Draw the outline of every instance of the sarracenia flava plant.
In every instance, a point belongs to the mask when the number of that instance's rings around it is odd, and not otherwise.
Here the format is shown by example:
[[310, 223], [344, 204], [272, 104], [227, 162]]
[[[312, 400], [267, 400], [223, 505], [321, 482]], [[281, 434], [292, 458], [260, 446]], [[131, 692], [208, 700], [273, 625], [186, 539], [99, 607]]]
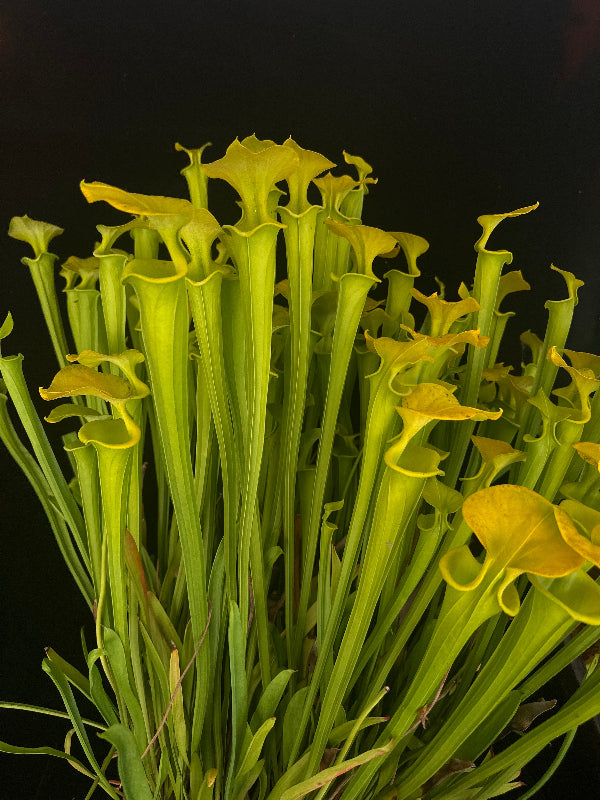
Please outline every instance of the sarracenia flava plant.
[[[363, 202], [374, 180], [364, 159], [344, 153], [347, 174], [333, 175], [334, 162], [289, 140], [280, 144], [251, 137], [232, 143], [222, 158], [205, 164], [203, 149], [186, 150], [189, 200], [136, 194], [97, 181], [80, 186], [88, 202], [104, 201], [125, 214], [121, 227], [98, 226], [99, 239], [91, 257], [69, 257], [61, 267], [69, 327], [61, 320], [51, 243], [62, 229], [27, 217], [13, 218], [8, 234], [33, 246], [30, 269], [60, 369], [39, 392], [46, 401], [60, 400], [44, 419], [62, 425], [71, 473], [62, 472], [24, 381], [21, 356], [5, 355], [13, 323], [9, 314], [2, 325], [0, 438], [37, 492], [59, 547], [95, 623], [84, 639], [84, 659], [75, 667], [49, 648], [43, 666], [62, 696], [64, 712], [3, 701], [2, 707], [64, 716], [69, 726], [63, 749], [0, 744], [0, 751], [61, 757], [90, 778], [90, 792], [128, 800], [298, 800], [302, 797], [397, 800], [483, 800], [509, 792], [530, 798], [536, 787], [521, 790], [520, 769], [556, 737], [564, 737], [560, 760], [580, 724], [600, 712], [600, 671], [589, 657], [587, 677], [569, 700], [530, 728], [533, 719], [556, 704], [540, 700], [541, 687], [600, 638], [600, 357], [564, 349], [581, 282], [562, 269], [567, 298], [548, 302], [549, 321], [544, 337], [522, 333], [527, 361], [515, 369], [498, 361], [512, 292], [530, 289], [519, 271], [504, 271], [513, 254], [488, 245], [494, 228], [535, 208], [482, 216], [472, 289], [463, 282], [455, 299], [418, 290], [419, 259], [429, 246], [421, 236], [363, 225]], [[237, 222], [216, 221], [207, 202], [221, 180], [237, 190], [241, 215]], [[82, 718], [77, 701], [82, 694], [97, 709], [93, 719]]]

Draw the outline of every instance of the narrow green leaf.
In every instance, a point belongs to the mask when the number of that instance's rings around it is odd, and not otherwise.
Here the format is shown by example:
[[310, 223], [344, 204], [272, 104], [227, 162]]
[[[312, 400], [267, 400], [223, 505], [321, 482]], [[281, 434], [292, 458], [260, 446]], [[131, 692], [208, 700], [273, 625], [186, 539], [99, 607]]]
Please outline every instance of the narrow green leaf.
[[97, 761], [93, 751], [82, 719], [66, 677], [58, 665], [45, 658], [42, 663], [42, 668], [49, 675], [59, 691], [78, 739], [94, 773], [99, 777], [99, 781], [103, 788], [110, 787]]
[[240, 776], [239, 781], [236, 780], [233, 796], [234, 800], [243, 800], [247, 797], [250, 790], [264, 769], [264, 760], [260, 759], [252, 768], [242, 775]]
[[275, 723], [275, 717], [268, 718], [254, 735], [246, 751], [243, 755], [243, 759], [238, 771], [234, 791], [234, 796], [237, 794], [238, 782], [243, 778], [245, 774], [251, 771], [257, 763], [265, 740], [268, 734], [272, 729]]
[[[85, 766], [81, 761], [69, 753], [49, 747], [24, 747], [11, 745], [0, 740], [0, 752], [15, 755], [43, 755], [55, 757], [65, 760], [75, 769], [90, 778], [94, 779], [94, 775]], [[104, 785], [101, 787], [115, 800], [119, 800], [118, 796], [114, 790], [110, 790]]]
[[152, 796], [133, 734], [122, 724], [112, 725], [106, 732], [100, 735], [114, 745], [118, 753], [118, 763], [119, 775], [127, 800], [152, 800]]
[[173, 700], [171, 710], [175, 739], [179, 753], [184, 763], [189, 767], [187, 735], [187, 729], [184, 710], [183, 696], [180, 679], [181, 677], [179, 661], [179, 653], [176, 647], [171, 652], [169, 676], [169, 686]]
[[372, 749], [353, 758], [319, 772], [315, 775], [308, 779], [287, 790], [281, 795], [280, 800], [298, 800], [305, 795], [330, 783], [338, 777], [353, 769], [374, 759], [382, 757], [390, 753], [396, 742], [392, 739], [383, 747]]
[[289, 765], [290, 757], [292, 750], [298, 731], [298, 720], [302, 711], [304, 710], [307, 696], [309, 696], [309, 687], [303, 687], [295, 692], [288, 705], [284, 716], [283, 727], [282, 757], [284, 765]]
[[231, 684], [232, 752], [227, 778], [226, 791], [226, 798], [232, 798], [233, 786], [245, 733], [247, 722], [248, 690], [245, 662], [245, 638], [241, 622], [240, 611], [236, 603], [230, 602], [229, 611], [228, 643], [229, 647], [229, 664]]
[[102, 656], [103, 651], [97, 650], [93, 650], [87, 657], [90, 679], [90, 691], [92, 700], [94, 704], [103, 717], [107, 725], [103, 729], [118, 722], [118, 717], [115, 709], [102, 684], [102, 677], [95, 662]]
[[254, 733], [274, 714], [286, 688], [293, 672], [291, 669], [286, 669], [279, 672], [272, 680], [262, 694], [250, 721], [250, 727]]
[[48, 660], [57, 666], [71, 684], [77, 688], [88, 700], [91, 700], [91, 696], [89, 680], [78, 670], [60, 656], [51, 648], [47, 648], [45, 652]]
[[[8, 710], [14, 710], [23, 711], [66, 719], [69, 719], [69, 714], [65, 711], [34, 705], [22, 703], [18, 703], [9, 701], [0, 701], [0, 708]], [[81, 717], [84, 724], [101, 730], [105, 730], [106, 726], [100, 722]]]
[[145, 726], [139, 701], [130, 684], [125, 652], [121, 641], [117, 633], [111, 629], [104, 627], [104, 644], [115, 683], [117, 691], [124, 701], [132, 720], [136, 739], [139, 745], [144, 742], [146, 734]]

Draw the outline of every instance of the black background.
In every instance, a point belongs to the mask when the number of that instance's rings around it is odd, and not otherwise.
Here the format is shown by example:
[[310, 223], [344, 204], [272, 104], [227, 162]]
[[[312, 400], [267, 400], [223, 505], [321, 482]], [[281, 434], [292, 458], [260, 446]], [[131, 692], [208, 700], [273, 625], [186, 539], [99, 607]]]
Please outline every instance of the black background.
[[[413, 1], [374, 0], [370, 3], [201, 0], [183, 2], [6, 0], [0, 6], [0, 231], [6, 231], [11, 216], [26, 214], [67, 228], [53, 246], [60, 256], [91, 254], [96, 224], [123, 221], [106, 208], [87, 205], [77, 189], [80, 179], [107, 181], [132, 191], [184, 195], [185, 185], [178, 173], [186, 160], [172, 148], [176, 140], [191, 148], [213, 141], [205, 160], [220, 158], [231, 139], [251, 134], [280, 141], [288, 136], [342, 164], [342, 149], [367, 158], [379, 180], [366, 202], [364, 222], [384, 228], [419, 233], [430, 241], [421, 289], [433, 292], [436, 273], [448, 284], [448, 299], [455, 299], [459, 280], [471, 281], [479, 214], [507, 211], [540, 200], [536, 213], [503, 223], [490, 244], [515, 252], [514, 268], [521, 268], [534, 289], [510, 302], [522, 318], [508, 329], [516, 341], [522, 329], [532, 327], [543, 336], [546, 299], [564, 297], [564, 281], [548, 269], [551, 262], [585, 280], [570, 347], [598, 352], [600, 281], [598, 276], [600, 191], [598, 132], [600, 89], [600, 5], [595, 0]], [[54, 543], [35, 496], [2, 450], [0, 456], [2, 511], [0, 522], [0, 694], [5, 698], [60, 707], [60, 700], [39, 665], [48, 644], [73, 661], [80, 658], [79, 627], [90, 622]], [[29, 386], [48, 385], [55, 369], [27, 269], [18, 262], [27, 247], [0, 234], [0, 315], [13, 311], [16, 332], [4, 343], [5, 353], [23, 351]], [[0, 757], [0, 799], [22, 797], [50, 800], [85, 796], [77, 777], [65, 764], [45, 758]], [[60, 744], [68, 726], [39, 717], [1, 712], [0, 738], [23, 745]], [[578, 734], [564, 778], [571, 794], [586, 789], [597, 773], [598, 749], [592, 756], [590, 727]], [[561, 793], [559, 779], [545, 797]]]

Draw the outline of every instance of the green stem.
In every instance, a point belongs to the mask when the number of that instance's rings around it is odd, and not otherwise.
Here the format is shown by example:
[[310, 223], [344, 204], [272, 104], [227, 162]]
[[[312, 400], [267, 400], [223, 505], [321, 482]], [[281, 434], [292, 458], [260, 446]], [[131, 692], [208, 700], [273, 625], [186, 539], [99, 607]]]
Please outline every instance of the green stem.
[[[436, 474], [440, 456], [432, 450], [414, 448], [403, 455], [402, 464], [388, 461], [379, 491], [367, 541], [366, 553], [362, 562], [358, 587], [352, 609], [323, 700], [316, 731], [313, 738], [307, 774], [314, 774], [325, 749], [326, 743], [358, 659], [380, 594], [391, 566], [389, 554], [399, 538], [406, 535], [406, 521], [410, 519], [419, 500], [426, 479]], [[403, 471], [410, 461], [412, 474]], [[344, 591], [338, 583], [337, 592]]]
[[537, 491], [553, 503], [569, 467], [576, 454], [572, 445], [580, 441], [583, 429], [583, 425], [577, 422], [566, 420], [557, 425], [557, 439], [560, 445], [554, 449], [547, 463], [541, 487]]
[[75, 461], [80, 494], [85, 523], [91, 566], [91, 573], [93, 580], [95, 599], [99, 597], [101, 570], [102, 528], [100, 501], [100, 489], [97, 457], [93, 447], [85, 446], [76, 439], [76, 444], [68, 448]]
[[[95, 255], [99, 258], [99, 279], [108, 349], [109, 354], [121, 354], [126, 348], [126, 292], [121, 280], [128, 256], [118, 253], [104, 253], [96, 251]], [[111, 364], [111, 372], [115, 369]]]
[[[39, 465], [20, 440], [13, 426], [7, 411], [7, 396], [0, 391], [0, 438], [14, 460], [19, 466], [33, 488], [45, 512], [66, 565], [72, 575], [88, 606], [92, 608], [94, 596], [94, 591], [86, 570], [73, 544], [63, 517], [56, 509], [51, 489]], [[90, 548], [90, 555], [93, 566], [94, 560]]]
[[[23, 355], [0, 358], [0, 368], [7, 390], [31, 444], [37, 461], [41, 468], [50, 489], [52, 499], [58, 508], [69, 528], [77, 546], [81, 559], [89, 575], [91, 566], [85, 542], [85, 527], [80, 511], [58, 464], [35, 409], [24, 380], [22, 369]], [[90, 607], [94, 598], [91, 584], [86, 575], [85, 596]]]
[[[127, 266], [122, 279], [134, 286], [140, 305], [142, 333], [163, 454], [182, 548], [194, 641], [200, 642], [208, 620], [206, 560], [195, 491], [191, 459], [188, 414], [188, 340], [189, 318], [183, 271], [177, 270], [171, 262], [132, 260]], [[192, 731], [192, 752], [197, 749], [208, 699], [208, 649], [206, 640], [197, 657], [197, 682]]]
[[230, 274], [223, 269], [217, 269], [201, 282], [186, 281], [201, 358], [201, 367], [203, 375], [203, 386], [207, 390], [219, 445], [224, 502], [224, 533], [226, 560], [227, 591], [232, 600], [237, 597], [236, 576], [237, 538], [235, 530], [239, 497], [238, 470], [231, 412], [229, 407], [223, 347], [221, 304], [221, 287], [223, 278]]
[[[480, 307], [476, 315], [476, 324], [482, 336], [491, 336], [499, 282], [503, 266], [512, 262], [512, 254], [507, 251], [491, 251], [486, 249], [489, 237], [497, 225], [506, 218], [518, 216], [532, 210], [537, 206], [530, 206], [505, 214], [479, 216], [478, 222], [482, 225], [483, 232], [475, 247], [477, 254], [473, 294]], [[487, 348], [479, 348], [471, 347], [468, 354], [466, 370], [460, 396], [461, 404], [472, 407], [477, 405], [482, 373], [487, 357]], [[455, 486], [466, 454], [475, 423], [466, 421], [457, 431], [453, 444], [452, 451], [445, 468], [446, 482], [451, 486]]]
[[[291, 665], [298, 664], [304, 635], [313, 569], [318, 539], [319, 527], [331, 457], [337, 419], [347, 371], [358, 326], [368, 292], [377, 281], [367, 275], [356, 273], [348, 273], [339, 280], [339, 294], [333, 340], [330, 368], [313, 489], [305, 555], [302, 573], [300, 596], [296, 623], [294, 632]], [[360, 484], [366, 484], [360, 497], [364, 502], [355, 504], [355, 515], [365, 514], [364, 498], [370, 494], [371, 484], [367, 487], [367, 479], [363, 482], [362, 475], [366, 473], [372, 481], [373, 475], [368, 469], [373, 465], [364, 458]], [[292, 596], [293, 588], [290, 584], [291, 578], [287, 575], [286, 596]], [[336, 612], [341, 606], [341, 601], [336, 604]], [[299, 746], [300, 734], [297, 740]]]
[[108, 554], [108, 572], [111, 602], [115, 629], [124, 647], [128, 646], [126, 575], [124, 565], [124, 550], [125, 521], [127, 505], [127, 489], [129, 485], [129, 466], [131, 449], [109, 449], [100, 444], [94, 443], [98, 459], [98, 468], [102, 503], [103, 525], [103, 535], [107, 542]]
[[[496, 296], [502, 268], [507, 263], [511, 263], [512, 255], [507, 251], [488, 251], [482, 245], [478, 252], [473, 295], [482, 308], [477, 314], [477, 326], [482, 336], [490, 336], [491, 332]], [[460, 401], [462, 405], [474, 407], [477, 403], [482, 372], [486, 363], [486, 348], [469, 347], [466, 371], [461, 390]], [[459, 427], [453, 440], [452, 451], [445, 468], [447, 484], [451, 486], [456, 485], [475, 423], [467, 421]]]
[[[288, 299], [290, 320], [289, 335], [289, 360], [286, 364], [287, 378], [285, 385], [283, 407], [283, 439], [285, 446], [280, 448], [279, 474], [283, 476], [283, 526], [286, 584], [286, 596], [291, 598], [293, 594], [294, 578], [294, 525], [297, 458], [304, 414], [310, 356], [313, 252], [316, 220], [319, 209], [313, 205], [300, 215], [296, 215], [286, 208], [280, 208], [281, 219], [287, 224], [284, 233], [286, 248], [289, 285]], [[289, 601], [286, 605], [286, 630], [292, 633], [294, 625], [294, 605]], [[292, 660], [293, 636], [287, 636], [288, 660]]]
[[578, 730], [578, 726], [566, 733], [558, 753], [550, 766], [539, 780], [527, 791], [521, 796], [520, 800], [530, 800], [552, 777], [566, 756]]
[[561, 641], [574, 624], [572, 617], [563, 609], [534, 588], [491, 657], [457, 708], [444, 722], [443, 726], [416, 761], [412, 764], [408, 776], [398, 784], [398, 800], [405, 800], [450, 759], [464, 741], [487, 719], [515, 685]]
[[[421, 712], [427, 713], [427, 704], [432, 701], [443, 684], [446, 675], [463, 648], [480, 625], [500, 611], [496, 594], [497, 585], [502, 573], [496, 573], [493, 577], [489, 572], [483, 582], [474, 590], [467, 592], [459, 592], [448, 585], [443, 606], [432, 633], [422, 659], [397, 709], [377, 741], [388, 741], [391, 736], [402, 748], [403, 740], [413, 725], [418, 725]], [[360, 797], [380, 767], [365, 766], [357, 774], [347, 791], [348, 799], [353, 800]]]
[[24, 257], [21, 261], [29, 267], [55, 353], [60, 367], [66, 366], [66, 356], [69, 351], [58, 303], [54, 277], [54, 266], [57, 256], [46, 251], [34, 259]]
[[555, 738], [568, 733], [578, 726], [600, 713], [600, 670], [595, 670], [560, 710], [549, 719], [539, 725], [532, 731], [515, 742], [493, 758], [488, 760], [468, 774], [460, 776], [452, 788], [463, 793], [474, 787], [490, 786], [495, 778], [505, 773], [507, 780], [513, 776]]
[[253, 529], [256, 499], [264, 441], [266, 407], [269, 379], [272, 324], [273, 290], [275, 271], [276, 239], [280, 229], [280, 224], [267, 222], [248, 232], [227, 225], [227, 243], [231, 250], [238, 270], [240, 287], [243, 304], [244, 331], [246, 342], [246, 371], [248, 410], [240, 409], [241, 413], [248, 416], [246, 439], [244, 445], [245, 472], [242, 484], [242, 504], [239, 524], [238, 577], [239, 604], [242, 626], [247, 625], [249, 596], [249, 567], [251, 540]]
[[[567, 282], [568, 297], [559, 301], [546, 301], [545, 306], [548, 312], [548, 320], [543, 345], [537, 363], [533, 384], [530, 394], [533, 398], [541, 388], [547, 398], [552, 390], [559, 367], [547, 358], [550, 348], [554, 346], [560, 354], [565, 345], [573, 317], [574, 309], [577, 304], [577, 288], [582, 285], [571, 273], [553, 268], [561, 273]], [[536, 417], [539, 419], [539, 411], [529, 403], [524, 406], [518, 435], [514, 447], [519, 450], [524, 436], [534, 430]], [[522, 473], [525, 465], [520, 469]]]

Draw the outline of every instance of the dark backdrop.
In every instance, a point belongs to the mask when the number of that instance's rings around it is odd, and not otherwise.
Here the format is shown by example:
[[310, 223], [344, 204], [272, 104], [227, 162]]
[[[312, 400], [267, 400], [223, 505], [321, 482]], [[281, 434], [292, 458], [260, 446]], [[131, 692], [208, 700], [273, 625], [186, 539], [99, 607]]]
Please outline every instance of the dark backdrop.
[[[491, 242], [515, 251], [515, 262], [535, 288], [527, 297], [516, 296], [513, 304], [524, 317], [510, 332], [516, 339], [521, 328], [531, 326], [543, 335], [545, 299], [565, 296], [562, 279], [547, 269], [552, 262], [586, 280], [570, 345], [580, 350], [598, 351], [600, 283], [598, 277], [600, 182], [598, 145], [600, 8], [595, 0], [454, 0], [373, 0], [369, 3], [208, 0], [171, 1], [5, 0], [0, 5], [0, 231], [6, 231], [10, 216], [26, 214], [67, 228], [54, 247], [61, 257], [89, 254], [97, 222], [116, 222], [109, 209], [86, 205], [77, 189], [80, 179], [101, 180], [145, 193], [183, 194], [185, 186], [177, 171], [186, 164], [172, 143], [194, 146], [213, 141], [207, 160], [219, 158], [232, 138], [252, 133], [279, 141], [291, 134], [301, 144], [340, 162], [342, 148], [368, 159], [379, 178], [365, 208], [365, 223], [424, 235], [432, 245], [422, 264], [431, 284], [434, 273], [445, 280], [452, 300], [460, 280], [472, 277], [478, 214], [510, 210], [540, 200], [536, 214], [503, 223]], [[60, 707], [59, 698], [39, 666], [46, 644], [70, 658], [79, 659], [79, 626], [89, 622], [32, 492], [2, 451], [0, 455], [2, 505], [0, 540], [0, 694], [6, 698]], [[47, 385], [55, 369], [26, 269], [18, 263], [26, 248], [1, 234], [0, 313], [14, 312], [16, 331], [4, 347], [23, 351], [29, 386]], [[0, 796], [61, 800], [84, 796], [68, 765], [42, 758], [1, 757]], [[67, 726], [38, 717], [1, 712], [0, 737], [17, 744], [60, 744]], [[590, 729], [577, 735], [566, 783], [583, 787], [595, 772], [586, 741]]]

